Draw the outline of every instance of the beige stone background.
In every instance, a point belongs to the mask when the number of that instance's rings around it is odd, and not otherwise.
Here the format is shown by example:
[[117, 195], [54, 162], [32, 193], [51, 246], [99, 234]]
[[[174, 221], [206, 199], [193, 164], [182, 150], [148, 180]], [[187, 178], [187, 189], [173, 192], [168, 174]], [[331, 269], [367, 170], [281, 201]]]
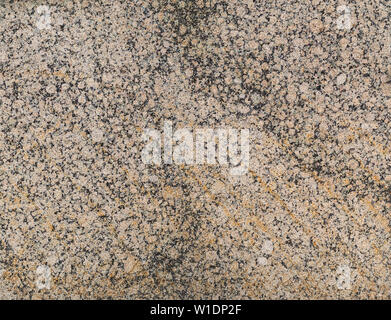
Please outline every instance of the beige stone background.
[[[385, 0], [341, 1], [170, 0], [32, 1], [8, 1], [0, 0], [0, 299], [387, 299], [391, 298], [390, 234], [391, 190], [390, 140], [391, 76], [391, 3]], [[250, 171], [244, 176], [232, 177], [225, 166], [143, 165], [140, 156], [143, 146], [142, 133], [145, 128], [161, 129], [168, 118], [176, 128], [250, 128]], [[337, 23], [342, 15], [336, 8], [345, 4], [350, 10], [350, 29], [340, 29]], [[42, 5], [50, 7], [50, 23], [37, 8]], [[346, 282], [342, 273], [350, 271], [350, 280]]]

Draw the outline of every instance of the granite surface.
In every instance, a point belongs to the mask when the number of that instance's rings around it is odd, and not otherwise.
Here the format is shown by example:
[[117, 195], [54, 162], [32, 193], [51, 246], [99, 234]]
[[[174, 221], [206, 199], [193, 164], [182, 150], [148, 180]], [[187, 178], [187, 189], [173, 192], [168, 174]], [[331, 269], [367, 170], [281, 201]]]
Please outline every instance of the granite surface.
[[[28, 1], [0, 0], [0, 299], [391, 299], [391, 134], [391, 3], [387, 0], [339, 1], [172, 0]], [[245, 128], [250, 130], [250, 162], [247, 174], [233, 176], [225, 165], [145, 164], [141, 158], [144, 129], [161, 130], [168, 119], [177, 128]]]

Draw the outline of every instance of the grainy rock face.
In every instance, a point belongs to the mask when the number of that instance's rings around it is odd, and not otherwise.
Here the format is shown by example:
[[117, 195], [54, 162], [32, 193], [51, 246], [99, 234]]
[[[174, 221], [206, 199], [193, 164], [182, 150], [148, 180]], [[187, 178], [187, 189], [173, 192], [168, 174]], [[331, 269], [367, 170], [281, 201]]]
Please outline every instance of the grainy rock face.
[[[387, 1], [366, 0], [343, 4], [339, 1], [172, 0], [134, 1], [107, 0], [93, 1], [6, 1], [0, 4], [0, 299], [221, 299], [391, 299], [390, 259], [391, 183], [390, 113], [391, 105], [391, 9]], [[180, 165], [176, 164], [146, 165], [141, 158], [144, 129], [162, 130], [165, 121], [171, 121], [175, 129], [221, 128], [250, 129], [250, 159], [248, 173], [233, 177], [227, 165]]]

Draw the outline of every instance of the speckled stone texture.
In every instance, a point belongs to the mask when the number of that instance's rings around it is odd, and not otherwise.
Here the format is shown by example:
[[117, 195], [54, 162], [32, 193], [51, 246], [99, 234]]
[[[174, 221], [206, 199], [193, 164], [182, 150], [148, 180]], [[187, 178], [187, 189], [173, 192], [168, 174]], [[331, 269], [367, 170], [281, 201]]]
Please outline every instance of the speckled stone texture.
[[[391, 2], [386, 0], [340, 1], [171, 0], [11, 1], [0, 1], [0, 299], [391, 299], [391, 293], [391, 155], [390, 139], [391, 79]], [[165, 120], [171, 120], [175, 128], [250, 128], [250, 170], [244, 176], [231, 176], [226, 165], [146, 165], [141, 160], [144, 128], [162, 130]], [[342, 13], [336, 10], [341, 4], [349, 7], [349, 22], [339, 26]], [[41, 5], [50, 7], [50, 23], [36, 8]]]

